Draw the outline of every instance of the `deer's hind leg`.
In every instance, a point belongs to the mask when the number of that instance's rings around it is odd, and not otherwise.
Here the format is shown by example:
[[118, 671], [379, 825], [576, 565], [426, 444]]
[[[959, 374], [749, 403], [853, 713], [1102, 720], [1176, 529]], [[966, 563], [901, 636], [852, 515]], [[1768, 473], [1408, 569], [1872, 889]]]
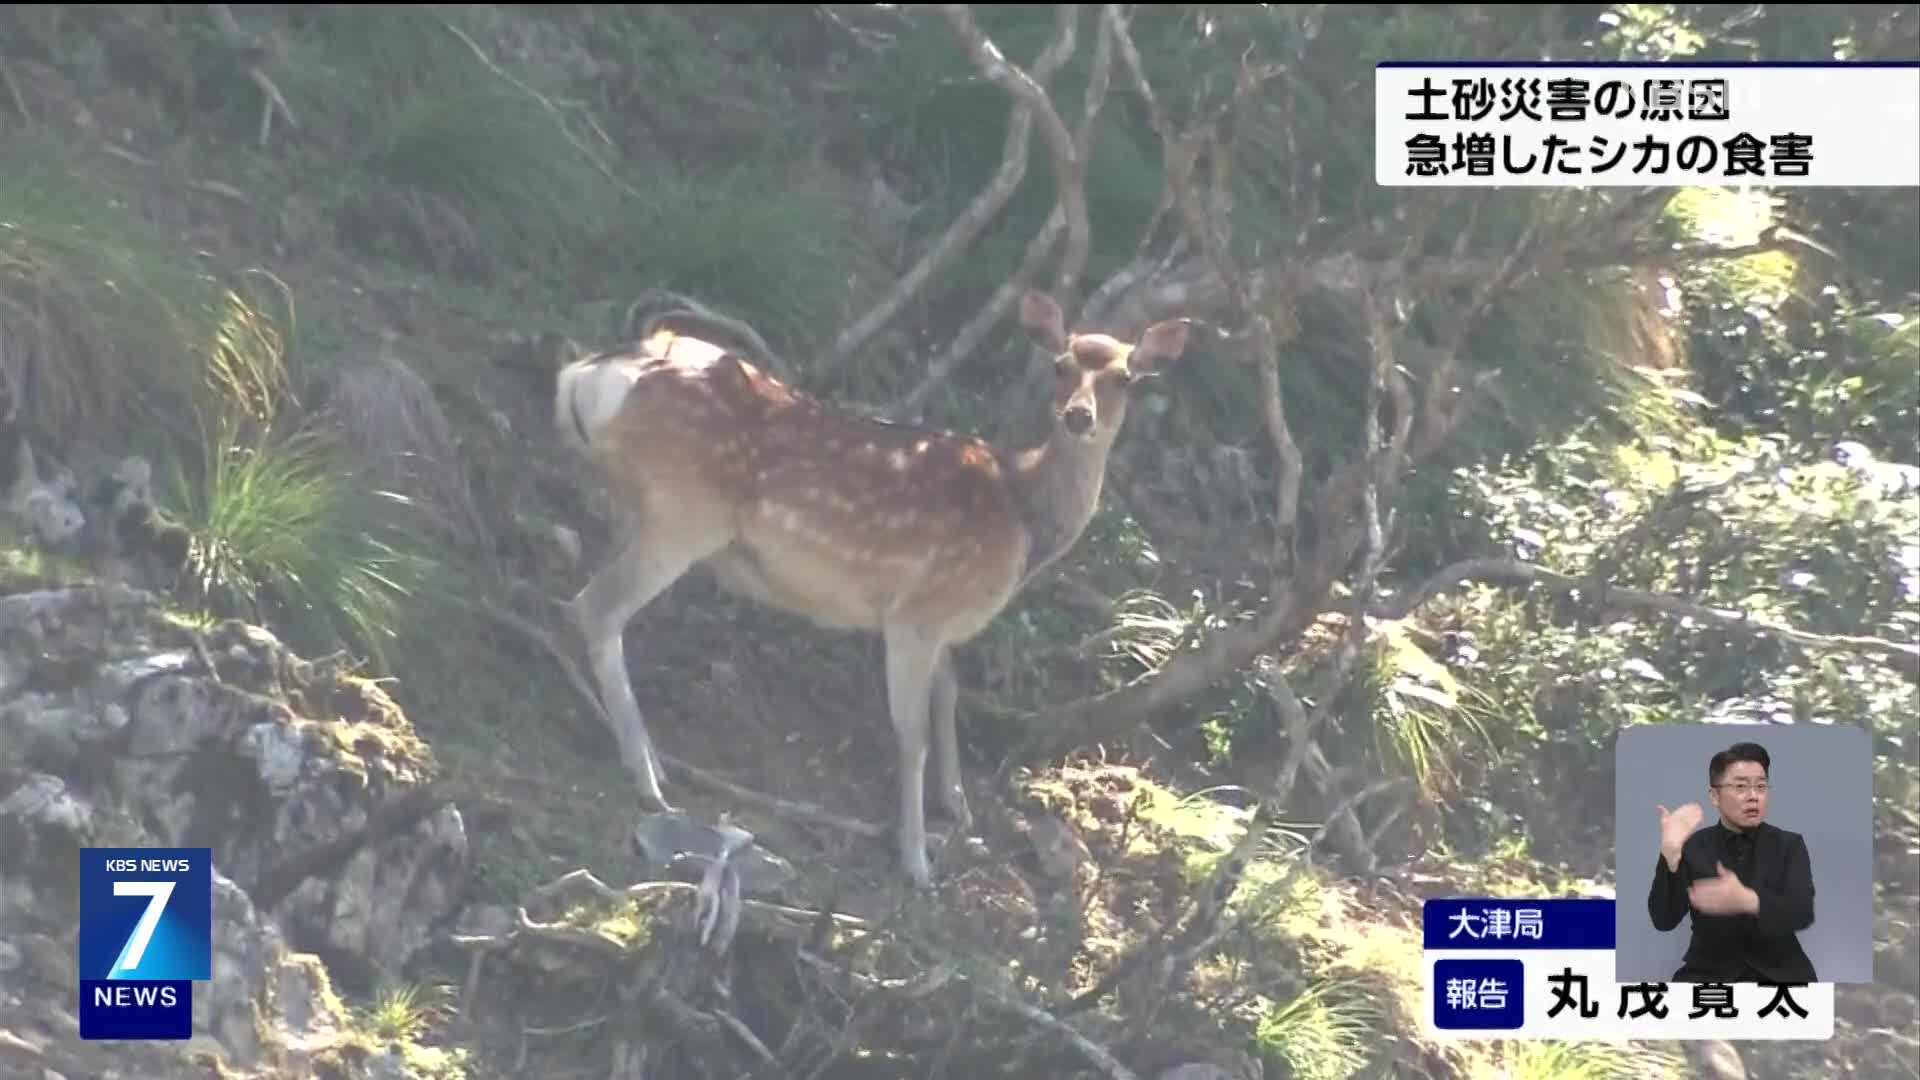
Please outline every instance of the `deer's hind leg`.
[[936, 763], [936, 775], [947, 814], [963, 833], [971, 829], [972, 819], [963, 782], [956, 727], [958, 685], [950, 646], [941, 646], [931, 678], [930, 709], [932, 736], [932, 755]]

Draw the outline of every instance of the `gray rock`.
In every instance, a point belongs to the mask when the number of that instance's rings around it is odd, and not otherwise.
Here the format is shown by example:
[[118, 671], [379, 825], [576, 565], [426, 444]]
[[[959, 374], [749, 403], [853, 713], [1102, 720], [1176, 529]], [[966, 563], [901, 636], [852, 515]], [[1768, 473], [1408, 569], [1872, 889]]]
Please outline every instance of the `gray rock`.
[[[455, 914], [469, 851], [459, 809], [431, 796], [435, 766], [406, 719], [376, 686], [301, 660], [269, 634], [235, 622], [194, 638], [167, 620], [151, 595], [111, 584], [0, 595], [0, 809], [0, 1035], [0, 1075], [30, 1046], [35, 1067], [57, 1075], [165, 1080], [209, 1074], [193, 1055], [215, 1056], [236, 1076], [415, 1076], [420, 1047], [404, 1047], [364, 1060], [343, 1058], [337, 1044], [348, 1022], [316, 949], [384, 973], [405, 964]], [[213, 849], [213, 979], [194, 986], [194, 1038], [183, 1044], [92, 1044], [77, 1039], [71, 866], [80, 846], [205, 846]], [[220, 672], [207, 672], [202, 657], [220, 657]]]

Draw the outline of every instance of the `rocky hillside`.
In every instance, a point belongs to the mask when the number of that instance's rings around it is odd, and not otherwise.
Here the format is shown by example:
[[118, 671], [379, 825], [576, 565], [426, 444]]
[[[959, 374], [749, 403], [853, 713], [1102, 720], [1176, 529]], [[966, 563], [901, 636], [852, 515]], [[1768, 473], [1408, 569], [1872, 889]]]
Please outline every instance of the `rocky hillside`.
[[[1759, 201], [1728, 193], [1481, 192], [1432, 201], [1372, 184], [1370, 58], [1418, 55], [1916, 53], [1910, 6], [1762, 7], [1728, 27], [1683, 7], [1488, 9], [1465, 21], [1418, 7], [752, 7], [17, 5], [0, 10], [0, 459], [8, 488], [0, 567], [0, 1077], [195, 1076], [1191, 1080], [1908, 1076], [1920, 1002], [1920, 725], [1909, 705], [1920, 526], [1904, 477], [1919, 464], [1915, 212], [1895, 191]], [[1158, 317], [1195, 318], [1189, 358], [1141, 389], [1083, 541], [956, 658], [973, 836], [938, 834], [933, 896], [903, 889], [890, 830], [897, 802], [881, 645], [757, 609], [690, 574], [631, 623], [628, 661], [683, 816], [642, 816], [583, 674], [584, 649], [561, 610], [612, 544], [610, 507], [553, 431], [555, 358], [615, 342], [658, 305], [709, 308], [748, 324], [770, 369], [856, 410], [1025, 440], [1040, 429], [1049, 356], [1027, 348], [1013, 301], [1029, 285], [1056, 291], [1080, 323], [1132, 335]], [[1878, 985], [1841, 991], [1839, 1036], [1827, 1045], [1439, 1045], [1420, 1038], [1419, 900], [1437, 893], [1599, 894], [1611, 890], [1613, 739], [1625, 723], [1858, 722], [1877, 738]], [[75, 1040], [72, 861], [83, 844], [204, 844], [216, 855], [216, 979], [197, 996], [190, 1044], [104, 1047]], [[1775, 232], [1783, 223], [1851, 256], [1838, 268]]]
[[[204, 1077], [216, 1059], [230, 1076], [457, 1076], [458, 1057], [376, 1038], [340, 1003], [331, 971], [369, 979], [397, 972], [449, 929], [467, 885], [468, 847], [460, 812], [433, 787], [438, 770], [410, 724], [378, 685], [293, 656], [269, 632], [236, 622], [199, 627], [170, 616], [152, 595], [116, 585], [62, 585], [13, 580], [0, 598], [0, 855], [0, 1070], [11, 1075]], [[213, 980], [196, 988], [192, 1043], [119, 1046], [78, 1040], [76, 949], [78, 849], [85, 846], [208, 846], [214, 851]]]

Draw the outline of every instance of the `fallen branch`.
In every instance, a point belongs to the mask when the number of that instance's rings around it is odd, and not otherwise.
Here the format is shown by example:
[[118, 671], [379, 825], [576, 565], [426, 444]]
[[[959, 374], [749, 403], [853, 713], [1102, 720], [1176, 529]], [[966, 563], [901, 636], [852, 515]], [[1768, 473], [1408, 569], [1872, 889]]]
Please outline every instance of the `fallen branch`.
[[[812, 803], [789, 801], [755, 791], [693, 766], [663, 752], [658, 755], [664, 765], [697, 786], [790, 820], [810, 822], [865, 838], [883, 838], [889, 831], [887, 827], [834, 813]], [[488, 598], [471, 599], [453, 595], [456, 602], [516, 631], [539, 646], [557, 664], [593, 716], [604, 716], [598, 696], [577, 666], [571, 661], [549, 633], [519, 614], [501, 607]]]
[[[582, 867], [531, 891], [526, 902], [515, 907], [515, 926], [501, 934], [449, 934], [448, 943], [471, 951], [462, 997], [462, 1012], [472, 1009], [487, 956], [530, 942], [572, 950], [581, 950], [615, 961], [624, 961], [638, 949], [592, 930], [537, 921], [527, 912], [527, 903], [547, 902], [571, 893], [585, 893], [608, 903], [682, 894], [696, 899], [700, 887], [690, 882], [660, 880], [639, 882], [620, 890], [610, 887]], [[822, 922], [844, 931], [868, 932], [871, 925], [861, 918], [830, 911], [816, 911], [753, 899], [740, 900], [740, 914], [769, 936], [797, 943], [808, 941]], [[691, 1019], [710, 1019], [741, 1034], [735, 1019], [706, 1016], [677, 998], [656, 1002], [673, 1014]], [[755, 1038], [742, 1038], [751, 1048], [768, 1060], [766, 1047]]]
[[[610, 903], [659, 895], [680, 893], [697, 894], [699, 887], [696, 883], [671, 880], [652, 880], [640, 882], [618, 889], [608, 886], [589, 870], [582, 868], [570, 872], [530, 893], [528, 899], [535, 902], [551, 900], [569, 893], [583, 892]], [[740, 903], [743, 912], [752, 911], [766, 920], [762, 927], [781, 937], [798, 940], [815, 931], [819, 922], [824, 919], [840, 930], [871, 930], [871, 924], [860, 917], [832, 911], [802, 908], [751, 898], [743, 898]]]
[[[1893, 665], [1911, 680], [1920, 681], [1920, 646], [1865, 635], [1826, 635], [1809, 632], [1747, 613], [1714, 608], [1683, 598], [1634, 588], [1600, 583], [1600, 592], [1592, 600], [1629, 609], [1673, 615], [1739, 634], [1775, 638], [1810, 648], [1838, 650], [1901, 660], [1905, 666]], [[1405, 595], [1370, 612], [1373, 618], [1400, 621], [1447, 589], [1476, 581], [1493, 584], [1539, 585], [1557, 593], [1570, 593], [1595, 587], [1591, 580], [1564, 574], [1511, 558], [1464, 559], [1434, 574]]]
[[1136, 1075], [1099, 1044], [1094, 1042], [1067, 1023], [1038, 1007], [1017, 999], [992, 992], [983, 992], [983, 996], [994, 1006], [1019, 1016], [1038, 1026], [1061, 1035], [1089, 1062], [1098, 1068], [1113, 1080], [1136, 1080]]
[[[485, 958], [529, 943], [587, 952], [617, 963], [626, 963], [653, 943], [631, 946], [592, 930], [533, 919], [527, 908], [583, 894], [611, 903], [670, 894], [695, 894], [698, 886], [680, 881], [644, 881], [622, 888], [611, 887], [583, 867], [532, 890], [515, 910], [514, 926], [498, 934], [455, 934], [446, 939], [454, 946], [472, 951], [464, 1000], [472, 1004]], [[801, 943], [795, 953], [800, 962], [826, 976], [846, 979], [870, 996], [884, 999], [888, 1008], [927, 999], [945, 987], [970, 981], [954, 963], [938, 963], [909, 978], [885, 978], [849, 969], [818, 956], [806, 942], [824, 918], [841, 929], [875, 933], [877, 928], [866, 920], [829, 911], [814, 911], [748, 899], [741, 903], [743, 919], [781, 939]], [[725, 1031], [744, 1044], [761, 1062], [779, 1071], [791, 1065], [734, 1015], [721, 1008], [698, 1009], [655, 978], [640, 992], [681, 1030]], [[979, 999], [1064, 1038], [1079, 1054], [1113, 1080], [1136, 1080], [1135, 1075], [1106, 1048], [1043, 1008], [976, 983], [971, 989]], [[550, 1035], [592, 1026], [592, 1021], [538, 1032]]]

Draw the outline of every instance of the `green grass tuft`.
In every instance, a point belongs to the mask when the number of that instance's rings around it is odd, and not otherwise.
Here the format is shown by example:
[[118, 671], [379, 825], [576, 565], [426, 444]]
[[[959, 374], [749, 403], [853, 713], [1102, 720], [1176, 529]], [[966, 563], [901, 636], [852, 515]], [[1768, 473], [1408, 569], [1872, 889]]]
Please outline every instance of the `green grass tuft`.
[[181, 585], [188, 603], [286, 628], [286, 635], [302, 648], [319, 650], [341, 641], [364, 650], [381, 669], [389, 667], [386, 645], [402, 634], [413, 596], [434, 573], [434, 563], [407, 537], [406, 498], [361, 482], [337, 436], [310, 422], [287, 425], [281, 421], [292, 401], [281, 336], [272, 322], [236, 293], [228, 293], [226, 315], [214, 333], [203, 393], [196, 407], [201, 423], [199, 470], [190, 476], [176, 457], [170, 474], [173, 504], [181, 508], [192, 543]]
[[421, 91], [381, 117], [371, 139], [374, 148], [366, 163], [382, 197], [395, 197], [413, 216], [418, 229], [454, 246], [474, 245], [496, 255], [513, 255], [528, 267], [558, 266], [581, 252], [602, 231], [620, 196], [616, 187], [533, 99], [499, 80], [496, 85], [455, 85]]
[[190, 395], [200, 375], [192, 344], [201, 340], [220, 292], [212, 273], [141, 219], [111, 190], [87, 174], [68, 147], [29, 133], [0, 142], [0, 344], [21, 410], [47, 431], [130, 430], [178, 421], [178, 405]]
[[403, 496], [364, 489], [342, 465], [343, 455], [335, 440], [311, 428], [254, 445], [237, 444], [220, 429], [210, 433], [201, 478], [195, 483], [176, 470], [174, 491], [195, 537], [184, 582], [192, 598], [217, 609], [238, 610], [259, 621], [289, 625], [290, 635], [313, 647], [339, 639], [366, 649], [382, 668], [387, 664], [384, 643], [394, 640], [405, 605], [428, 574], [430, 564], [401, 540], [387, 504], [404, 505]]
[[1517, 1041], [1510, 1044], [1506, 1074], [1516, 1080], [1666, 1080], [1688, 1075], [1686, 1059], [1679, 1051], [1635, 1043], [1593, 1042], [1582, 1044]]
[[1375, 1001], [1381, 993], [1354, 978], [1341, 976], [1313, 984], [1286, 1003], [1268, 1008], [1258, 1025], [1256, 1039], [1263, 1053], [1284, 1063], [1290, 1075], [1303, 1080], [1335, 1080], [1356, 1075], [1371, 1059], [1370, 1047], [1378, 1043], [1379, 1033], [1387, 1028], [1387, 1016]]

